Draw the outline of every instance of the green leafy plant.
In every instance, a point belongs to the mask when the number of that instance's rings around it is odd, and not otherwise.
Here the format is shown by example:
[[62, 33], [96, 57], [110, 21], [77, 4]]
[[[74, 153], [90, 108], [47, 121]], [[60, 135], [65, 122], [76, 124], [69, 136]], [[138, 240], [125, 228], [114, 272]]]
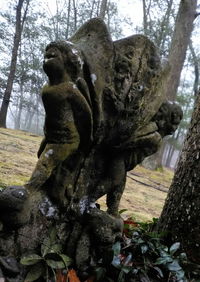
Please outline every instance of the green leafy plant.
[[71, 258], [62, 253], [62, 245], [57, 242], [56, 229], [52, 229], [50, 232], [48, 237], [46, 237], [41, 245], [41, 255], [35, 254], [30, 254], [25, 256], [21, 258], [20, 263], [24, 265], [29, 267], [29, 269], [25, 279], [25, 281], [30, 281], [28, 282], [34, 281], [40, 278], [40, 277], [44, 277], [47, 282], [50, 277], [54, 277], [56, 282], [56, 273], [55, 271], [59, 269], [67, 269], [68, 267], [72, 262]]
[[111, 262], [111, 267], [106, 265], [99, 265], [96, 271], [96, 281], [113, 281], [118, 282], [141, 281], [147, 282], [168, 281], [175, 281], [179, 282], [194, 281], [193, 279], [198, 276], [200, 267], [194, 264], [191, 264], [188, 259], [186, 253], [181, 250], [181, 243], [176, 242], [169, 246], [165, 240], [165, 233], [158, 233], [152, 230], [158, 220], [154, 218], [152, 222], [144, 223], [139, 223], [130, 218], [125, 221], [123, 240], [116, 242], [113, 246], [113, 258]]

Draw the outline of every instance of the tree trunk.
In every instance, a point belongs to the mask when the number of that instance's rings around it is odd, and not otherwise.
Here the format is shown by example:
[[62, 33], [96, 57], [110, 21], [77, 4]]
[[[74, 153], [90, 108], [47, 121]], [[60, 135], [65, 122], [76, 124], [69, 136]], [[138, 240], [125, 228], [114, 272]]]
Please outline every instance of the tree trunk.
[[77, 9], [75, 0], [73, 0], [73, 5], [74, 19], [74, 26], [73, 31], [75, 32], [77, 29]]
[[24, 21], [25, 21], [29, 1], [27, 1], [27, 4], [23, 19], [21, 13], [23, 5], [23, 4], [25, 0], [19, 0], [17, 5], [16, 12], [16, 20], [15, 31], [13, 47], [12, 52], [10, 70], [8, 77], [6, 88], [3, 99], [0, 112], [0, 127], [6, 127], [6, 120], [8, 108], [10, 101], [11, 94], [15, 75], [17, 59], [17, 55], [22, 33]]
[[194, 73], [195, 75], [193, 87], [194, 94], [196, 97], [198, 93], [199, 81], [199, 61], [194, 49], [191, 39], [190, 41], [189, 46], [192, 57], [193, 62], [194, 66]]
[[170, 15], [172, 11], [173, 0], [169, 0], [171, 1], [167, 1], [168, 6], [167, 7], [166, 12], [164, 16], [162, 23], [161, 21], [161, 26], [159, 30], [159, 34], [157, 42], [156, 42], [158, 46], [162, 51], [163, 52], [165, 48], [166, 47], [164, 47], [168, 38], [167, 37], [168, 29], [170, 21]]
[[143, 24], [144, 34], [147, 35], [148, 31], [147, 33], [148, 28], [147, 19], [147, 13], [146, 0], [144, 0], [142, 1], [143, 5]]
[[69, 36], [69, 30], [70, 20], [71, 6], [71, 0], [68, 1], [67, 16], [67, 21], [66, 34], [66, 38], [70, 37]]
[[186, 54], [187, 48], [188, 47], [193, 28], [193, 23], [196, 16], [197, 0], [189, 1], [191, 0], [181, 0], [178, 12], [176, 19], [175, 28], [171, 44], [168, 58], [170, 67], [170, 71], [165, 82], [163, 87], [165, 95], [167, 98], [173, 101], [176, 99], [176, 95], [179, 84], [181, 72], [182, 70]]
[[35, 111], [33, 109], [31, 112], [27, 113], [28, 117], [27, 119], [26, 119], [25, 130], [30, 131], [31, 131], [31, 127], [34, 116], [35, 115]]
[[[189, 44], [193, 28], [193, 23], [196, 16], [197, 0], [192, 1], [188, 0], [181, 0], [176, 20], [174, 33], [173, 36], [170, 48], [168, 60], [169, 62], [170, 71], [169, 71], [165, 81], [164, 81], [162, 90], [166, 98], [174, 102], [176, 99], [177, 90], [179, 85], [180, 77], [184, 62], [186, 54], [187, 48]], [[156, 160], [153, 161], [158, 163], [159, 166], [162, 161], [162, 152], [156, 154]]]
[[172, 158], [175, 151], [174, 146], [169, 144], [169, 148], [167, 154], [165, 165], [165, 166], [170, 168]]
[[107, 7], [107, 0], [102, 0], [101, 3], [99, 17], [103, 19], [105, 18], [106, 11]]
[[95, 3], [95, 0], [93, 0], [92, 3], [90, 13], [89, 19], [91, 19], [93, 16], [94, 7]]
[[173, 181], [158, 224], [158, 231], [170, 231], [172, 240], [175, 241], [180, 241], [190, 257], [198, 263], [200, 260], [200, 219], [199, 215], [200, 211], [200, 175], [199, 171], [200, 163], [200, 96], [199, 94], [192, 117], [191, 123], [178, 164]]
[[23, 107], [24, 93], [24, 87], [22, 79], [20, 79], [20, 92], [19, 101], [17, 107], [18, 109], [16, 111], [15, 126], [15, 129], [20, 129], [21, 119]]

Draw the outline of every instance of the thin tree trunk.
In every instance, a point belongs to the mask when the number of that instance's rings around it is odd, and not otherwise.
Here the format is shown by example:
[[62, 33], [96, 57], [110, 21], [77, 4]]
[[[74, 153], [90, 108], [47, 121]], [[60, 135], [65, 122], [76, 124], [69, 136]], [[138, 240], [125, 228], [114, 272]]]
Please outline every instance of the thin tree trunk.
[[[171, 162], [173, 155], [175, 151], [175, 149], [173, 145], [167, 144], [170, 146], [167, 156], [165, 166], [170, 167]], [[173, 137], [176, 141], [177, 143], [178, 141], [181, 133], [181, 129], [180, 126], [174, 135], [173, 136], [175, 137]]]
[[77, 13], [76, 2], [77, 1], [73, 0], [73, 4], [74, 16], [74, 26], [73, 31], [75, 32], [77, 29]]
[[146, 0], [144, 0], [142, 1], [143, 5], [143, 26], [144, 34], [147, 35], [148, 26], [147, 23], [147, 11], [146, 4]]
[[28, 117], [28, 121], [26, 126], [26, 130], [29, 131], [30, 131], [33, 119], [34, 115], [35, 115], [35, 111], [33, 109], [31, 113], [29, 113]]
[[194, 49], [191, 39], [189, 45], [189, 46], [193, 61], [194, 67], [194, 71], [195, 77], [193, 87], [194, 95], [197, 96], [199, 84], [199, 61]]
[[92, 5], [90, 13], [90, 20], [92, 18], [93, 14], [94, 7], [95, 3], [95, 0], [93, 0], [92, 3]]
[[66, 34], [66, 38], [70, 37], [69, 36], [69, 31], [70, 19], [71, 5], [71, 0], [68, 0], [68, 6], [67, 17], [67, 21]]
[[166, 97], [173, 101], [176, 99], [177, 90], [179, 85], [180, 77], [184, 62], [186, 54], [193, 28], [193, 23], [196, 16], [197, 0], [181, 0], [178, 12], [176, 19], [175, 28], [171, 44], [168, 58], [170, 67], [171, 68], [166, 80], [165, 84], [163, 88]]
[[0, 127], [6, 127], [6, 121], [9, 103], [10, 103], [10, 99], [15, 75], [17, 59], [17, 55], [19, 46], [21, 40], [21, 36], [23, 28], [23, 25], [25, 21], [28, 7], [29, 3], [29, 1], [27, 1], [27, 5], [22, 19], [22, 17], [21, 13], [23, 5], [23, 4], [25, 0], [19, 0], [17, 5], [16, 12], [16, 20], [15, 31], [14, 40], [11, 58], [10, 71], [8, 77], [7, 83], [3, 99], [0, 111]]
[[98, 17], [99, 17], [100, 11], [100, 6], [101, 2], [100, 4], [101, 0], [98, 0], [97, 3], [97, 7], [96, 12], [97, 10], [96, 15]]
[[169, 144], [169, 147], [168, 151], [165, 165], [166, 167], [170, 167], [171, 162], [172, 158], [173, 155], [175, 151], [174, 146]]
[[159, 30], [159, 37], [157, 43], [158, 47], [162, 50], [164, 50], [165, 43], [167, 39], [167, 27], [169, 26], [170, 16], [172, 8], [173, 0], [171, 0], [168, 2], [168, 6], [165, 14], [164, 17], [163, 21], [161, 22], [161, 26]]
[[107, 8], [107, 0], [102, 0], [101, 3], [99, 17], [101, 17], [103, 20], [105, 17], [105, 16]]
[[15, 124], [15, 129], [20, 129], [21, 119], [22, 112], [23, 106], [23, 87], [24, 86], [20, 85], [20, 95], [18, 108]]
[[56, 1], [56, 30], [55, 37], [56, 35], [55, 39], [56, 41], [59, 40], [59, 4], [57, 0]]

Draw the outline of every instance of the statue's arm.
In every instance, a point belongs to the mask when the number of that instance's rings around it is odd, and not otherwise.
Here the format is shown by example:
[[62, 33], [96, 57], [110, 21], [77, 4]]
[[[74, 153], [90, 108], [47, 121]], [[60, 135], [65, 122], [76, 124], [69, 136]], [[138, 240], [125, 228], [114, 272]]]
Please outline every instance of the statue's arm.
[[74, 118], [78, 131], [80, 135], [82, 146], [87, 146], [89, 142], [90, 143], [92, 142], [93, 138], [93, 122], [92, 109], [89, 102], [88, 101], [85, 97], [86, 96], [82, 94], [77, 87], [73, 86], [72, 89], [69, 89], [69, 99], [72, 109]]

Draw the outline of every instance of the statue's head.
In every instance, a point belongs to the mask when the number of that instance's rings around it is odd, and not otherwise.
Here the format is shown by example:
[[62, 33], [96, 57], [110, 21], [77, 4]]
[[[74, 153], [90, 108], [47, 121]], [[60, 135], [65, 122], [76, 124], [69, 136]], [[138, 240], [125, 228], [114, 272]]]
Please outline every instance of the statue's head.
[[51, 80], [55, 80], [58, 82], [62, 82], [66, 73], [68, 78], [70, 77], [71, 80], [76, 80], [77, 78], [80, 74], [82, 70], [83, 64], [82, 56], [80, 52], [71, 42], [67, 41], [58, 41], [56, 42], [52, 42], [48, 44], [45, 50], [43, 66], [43, 68], [48, 77], [51, 82]]
[[154, 119], [158, 127], [158, 131], [161, 136], [164, 137], [164, 136], [173, 134], [178, 127], [183, 117], [183, 112], [181, 108], [178, 104], [174, 103], [169, 103], [171, 102], [165, 101], [161, 106], [159, 110], [153, 119]]

